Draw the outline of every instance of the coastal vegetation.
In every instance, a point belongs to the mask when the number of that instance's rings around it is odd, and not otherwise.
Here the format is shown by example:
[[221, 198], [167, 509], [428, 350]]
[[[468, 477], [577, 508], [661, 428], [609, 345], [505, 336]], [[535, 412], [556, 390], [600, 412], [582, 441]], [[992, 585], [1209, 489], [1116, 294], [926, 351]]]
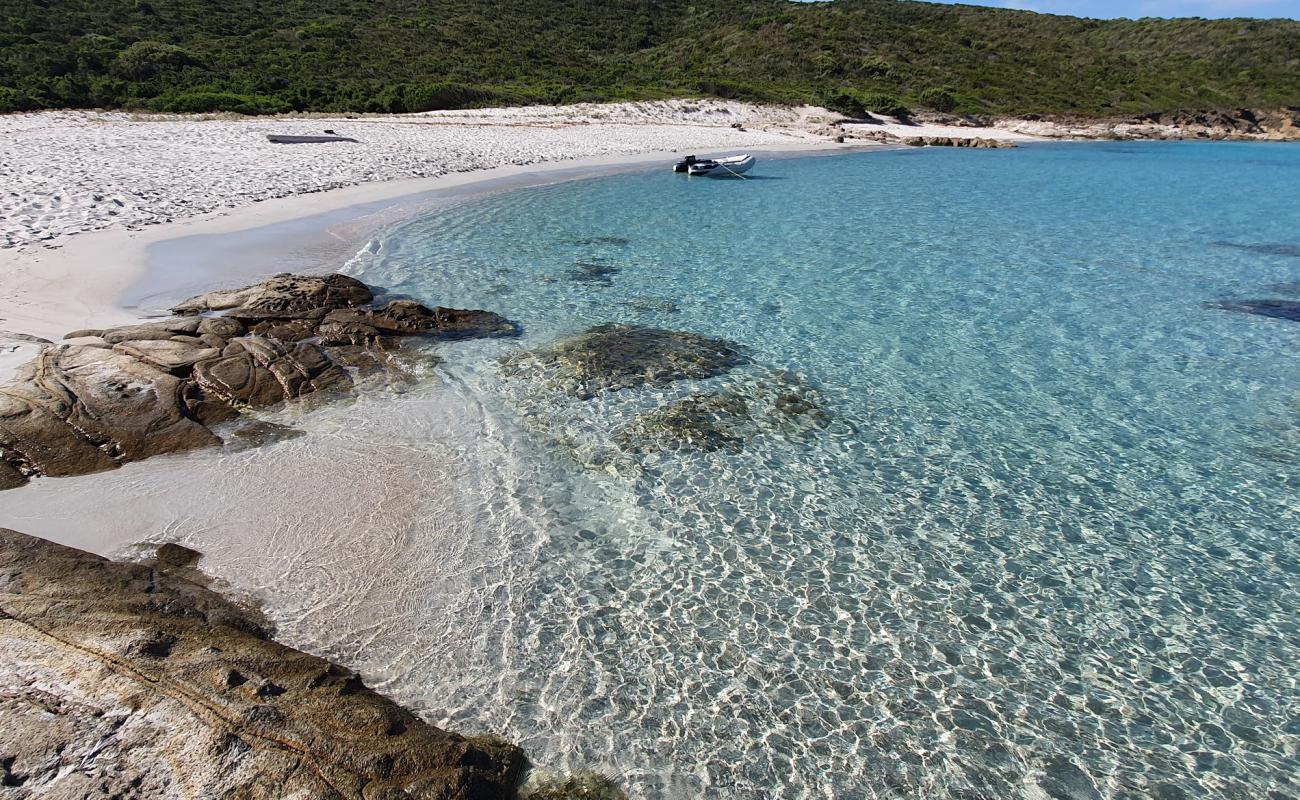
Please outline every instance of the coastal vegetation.
[[490, 9], [470, 0], [289, 0], [0, 0], [0, 113], [45, 108], [116, 108], [185, 112], [401, 112], [494, 105], [637, 99], [702, 95], [770, 102], [811, 102], [898, 115], [918, 108], [965, 113], [1102, 116], [1173, 110], [1300, 106], [1300, 22], [1285, 20], [1093, 20], [1001, 9], [882, 0], [793, 3], [782, 0], [498, 0]]

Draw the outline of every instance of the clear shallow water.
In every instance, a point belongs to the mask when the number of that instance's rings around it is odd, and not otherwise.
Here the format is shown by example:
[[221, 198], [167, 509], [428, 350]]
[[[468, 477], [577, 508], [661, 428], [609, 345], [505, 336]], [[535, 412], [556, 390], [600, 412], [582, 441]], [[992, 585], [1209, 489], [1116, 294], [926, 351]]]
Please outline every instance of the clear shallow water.
[[[484, 575], [461, 574], [487, 597], [445, 619], [437, 583], [403, 603], [422, 607], [436, 641], [417, 632], [403, 646], [432, 660], [393, 667], [385, 677], [400, 697], [451, 724], [494, 728], [522, 742], [539, 763], [561, 768], [606, 767], [640, 797], [1161, 797], [1300, 797], [1300, 579], [1300, 323], [1203, 308], [1212, 299], [1282, 297], [1300, 280], [1300, 257], [1222, 244], [1300, 246], [1300, 150], [1282, 146], [1215, 144], [1086, 144], [985, 152], [933, 149], [761, 162], [754, 181], [688, 180], [663, 170], [518, 191], [473, 201], [397, 227], [353, 264], [360, 278], [435, 304], [500, 310], [525, 326], [521, 341], [459, 344], [444, 350], [443, 375], [492, 421], [479, 429], [504, 444], [478, 501], [484, 519], [526, 518]], [[723, 377], [576, 399], [535, 380], [502, 375], [499, 357], [612, 321], [695, 331], [742, 343], [754, 362]], [[754, 424], [742, 446], [703, 451], [630, 444], [626, 427], [640, 414], [698, 391], [737, 390], [763, 406], [775, 391], [798, 391], [831, 415], [824, 429]]]

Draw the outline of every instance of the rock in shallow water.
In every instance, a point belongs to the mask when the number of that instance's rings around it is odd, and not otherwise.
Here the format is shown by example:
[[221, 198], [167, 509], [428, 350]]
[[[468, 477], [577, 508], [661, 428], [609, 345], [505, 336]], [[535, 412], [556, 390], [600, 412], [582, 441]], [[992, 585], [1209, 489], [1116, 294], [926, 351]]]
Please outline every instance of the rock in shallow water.
[[1252, 300], [1222, 301], [1207, 303], [1206, 307], [1293, 321], [1300, 322], [1300, 301], [1276, 299], [1250, 299]]
[[369, 288], [346, 275], [298, 276], [285, 274], [248, 288], [202, 295], [176, 307], [181, 314], [224, 309], [225, 316], [189, 316], [107, 330], [76, 331], [77, 338], [95, 335], [104, 343], [51, 346], [19, 372], [16, 382], [0, 388], [0, 485], [0, 489], [17, 486], [33, 475], [58, 476], [83, 474], [117, 467], [122, 462], [221, 443], [208, 427], [239, 417], [240, 410], [352, 391], [357, 377], [369, 377], [391, 372], [394, 386], [410, 380], [412, 373], [393, 353], [397, 336], [448, 338], [511, 335], [518, 331], [507, 319], [487, 311], [429, 308], [410, 300], [395, 300], [381, 308], [360, 308], [372, 298]]
[[518, 748], [491, 737], [467, 738], [435, 728], [368, 688], [350, 671], [271, 641], [259, 617], [192, 580], [195, 553], [180, 547], [162, 554], [153, 565], [119, 563], [0, 528], [0, 719], [0, 763], [7, 797], [259, 798], [508, 798], [523, 761]]
[[625, 450], [644, 453], [659, 450], [740, 450], [749, 438], [765, 433], [791, 437], [801, 436], [824, 429], [832, 420], [819, 393], [790, 372], [780, 371], [728, 384], [718, 391], [693, 395], [667, 404], [639, 416], [616, 434], [616, 439]]
[[664, 383], [687, 378], [701, 379], [721, 374], [747, 361], [740, 346], [726, 340], [695, 333], [629, 325], [606, 324], [590, 328], [582, 334], [544, 349], [510, 356], [503, 361], [503, 370], [510, 375], [536, 374], [555, 388], [577, 397], [590, 397], [602, 392]]

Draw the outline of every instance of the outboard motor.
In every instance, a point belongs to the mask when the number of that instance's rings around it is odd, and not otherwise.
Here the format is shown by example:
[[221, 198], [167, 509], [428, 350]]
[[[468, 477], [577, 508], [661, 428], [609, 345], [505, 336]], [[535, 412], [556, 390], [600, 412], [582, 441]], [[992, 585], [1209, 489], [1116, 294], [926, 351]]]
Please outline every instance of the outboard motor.
[[687, 172], [690, 166], [698, 162], [696, 155], [687, 155], [685, 158], [674, 164], [673, 171], [678, 173]]

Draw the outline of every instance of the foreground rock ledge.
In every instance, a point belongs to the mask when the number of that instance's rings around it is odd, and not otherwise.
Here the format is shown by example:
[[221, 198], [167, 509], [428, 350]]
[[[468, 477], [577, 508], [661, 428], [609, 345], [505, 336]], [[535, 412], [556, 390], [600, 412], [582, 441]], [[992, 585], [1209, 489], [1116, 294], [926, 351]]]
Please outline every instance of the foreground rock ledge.
[[468, 738], [435, 728], [365, 686], [355, 673], [270, 640], [256, 615], [199, 584], [185, 557], [199, 554], [169, 544], [152, 564], [121, 563], [0, 528], [0, 784], [5, 797], [258, 798], [336, 798], [462, 800], [509, 797], [524, 760], [516, 747], [492, 738]]
[[372, 307], [373, 292], [363, 283], [345, 275], [306, 276], [282, 274], [253, 286], [197, 296], [173, 308], [177, 316], [168, 320], [104, 330], [78, 330], [65, 336], [77, 343], [46, 346], [10, 385], [0, 387], [0, 490], [24, 484], [31, 476], [70, 476], [110, 469], [130, 461], [222, 443], [212, 427], [237, 420], [242, 412], [313, 396], [351, 392], [357, 379], [397, 369], [392, 355], [400, 337], [458, 338], [515, 334], [514, 324], [488, 311], [429, 308], [410, 300], [394, 300], [382, 307]]

